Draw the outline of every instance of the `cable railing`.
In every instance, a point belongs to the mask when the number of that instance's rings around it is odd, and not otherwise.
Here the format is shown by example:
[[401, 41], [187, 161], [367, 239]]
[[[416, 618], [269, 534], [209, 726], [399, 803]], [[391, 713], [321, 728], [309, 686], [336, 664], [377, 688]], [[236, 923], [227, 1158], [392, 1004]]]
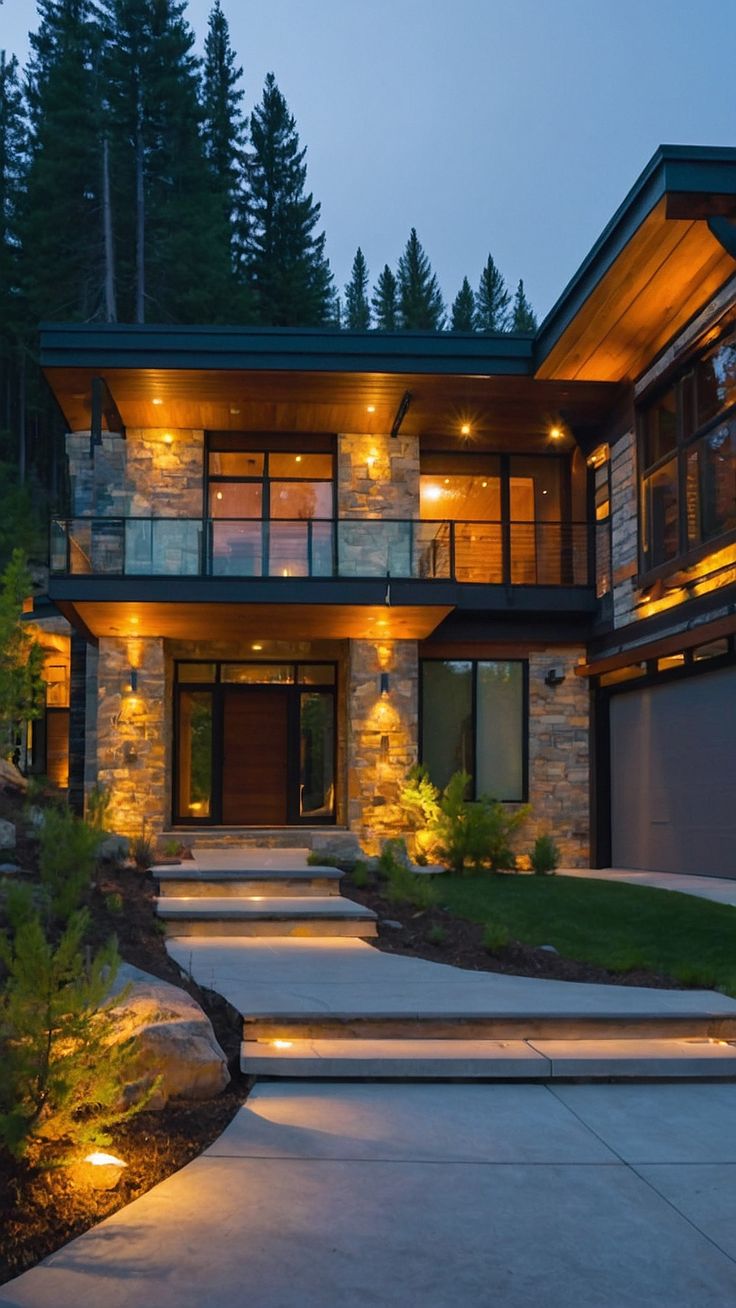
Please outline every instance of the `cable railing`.
[[455, 581], [460, 583], [541, 586], [588, 586], [591, 578], [591, 533], [588, 523], [567, 521], [472, 521], [401, 519], [208, 519], [100, 516], [51, 520], [50, 567], [52, 575], [268, 578], [395, 578]]

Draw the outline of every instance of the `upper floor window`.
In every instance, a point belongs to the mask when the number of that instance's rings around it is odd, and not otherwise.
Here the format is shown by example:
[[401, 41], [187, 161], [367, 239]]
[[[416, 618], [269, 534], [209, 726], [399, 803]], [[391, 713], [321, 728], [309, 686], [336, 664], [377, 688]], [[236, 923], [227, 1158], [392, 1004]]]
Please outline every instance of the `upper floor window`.
[[680, 373], [667, 389], [641, 409], [639, 426], [641, 531], [641, 569], [645, 572], [677, 560], [693, 549], [736, 530], [736, 330], [732, 330], [714, 346]]

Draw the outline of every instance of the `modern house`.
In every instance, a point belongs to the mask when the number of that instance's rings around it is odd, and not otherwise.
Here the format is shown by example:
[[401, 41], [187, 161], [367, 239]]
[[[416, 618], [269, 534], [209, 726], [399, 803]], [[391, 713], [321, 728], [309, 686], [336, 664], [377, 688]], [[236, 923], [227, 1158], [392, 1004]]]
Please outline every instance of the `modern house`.
[[70, 517], [52, 523], [49, 598], [70, 624], [69, 792], [76, 805], [97, 778], [112, 794], [111, 822], [127, 833], [302, 828], [299, 843], [356, 836], [370, 849], [402, 827], [396, 792], [410, 764], [421, 758], [439, 785], [464, 766], [477, 792], [533, 806], [528, 829], [552, 831], [567, 863], [736, 874], [736, 149], [660, 148], [534, 337], [203, 327], [45, 325], [41, 363], [69, 427]]

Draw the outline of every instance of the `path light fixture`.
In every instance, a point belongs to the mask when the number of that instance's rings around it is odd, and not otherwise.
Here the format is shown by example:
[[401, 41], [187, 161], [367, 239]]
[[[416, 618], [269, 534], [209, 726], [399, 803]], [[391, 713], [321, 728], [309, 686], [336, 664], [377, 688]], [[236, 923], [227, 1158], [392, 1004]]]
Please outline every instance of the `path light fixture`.
[[78, 1183], [100, 1190], [109, 1190], [114, 1188], [118, 1183], [127, 1165], [125, 1161], [109, 1153], [96, 1151], [89, 1154], [83, 1159], [72, 1166], [74, 1177]]

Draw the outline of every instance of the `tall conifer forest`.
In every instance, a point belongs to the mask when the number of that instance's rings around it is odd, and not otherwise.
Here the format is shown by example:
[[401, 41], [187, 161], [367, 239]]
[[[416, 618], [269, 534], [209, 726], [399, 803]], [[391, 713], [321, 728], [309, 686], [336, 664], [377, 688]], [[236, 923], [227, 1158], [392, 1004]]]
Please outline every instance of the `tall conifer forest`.
[[385, 263], [373, 280], [359, 245], [349, 282], [339, 293], [330, 268], [319, 202], [308, 189], [306, 152], [287, 99], [271, 73], [248, 113], [247, 86], [220, 1], [214, 0], [199, 58], [184, 0], [39, 0], [27, 66], [0, 49], [0, 567], [17, 544], [39, 562], [44, 559], [46, 515], [65, 506], [62, 422], [45, 387], [38, 366], [38, 325], [43, 321], [162, 323], [231, 323], [270, 326], [331, 326], [349, 330], [427, 330], [534, 331], [537, 323], [521, 282], [513, 299], [489, 253], [476, 294], [466, 276], [448, 317], [439, 284], [413, 225], [394, 269]]

